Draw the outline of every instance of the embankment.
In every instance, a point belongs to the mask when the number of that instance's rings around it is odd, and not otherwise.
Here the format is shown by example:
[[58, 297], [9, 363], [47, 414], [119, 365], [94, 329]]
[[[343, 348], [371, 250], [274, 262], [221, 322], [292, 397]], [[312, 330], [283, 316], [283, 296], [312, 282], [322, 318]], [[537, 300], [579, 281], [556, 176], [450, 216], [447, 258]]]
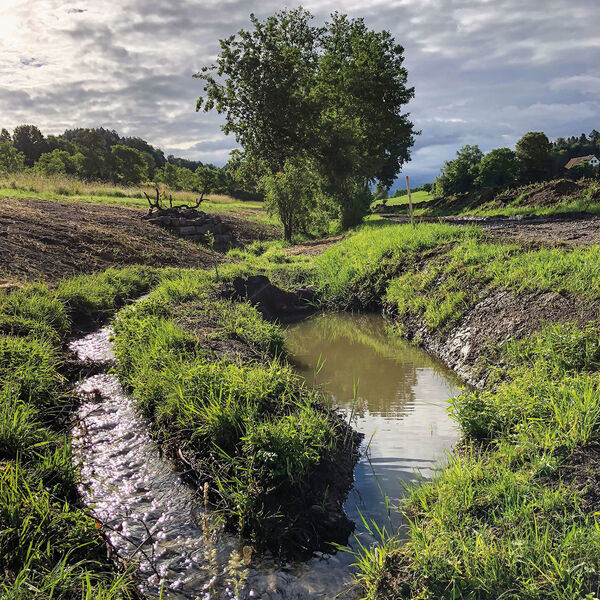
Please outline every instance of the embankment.
[[480, 229], [424, 224], [416, 227], [369, 226], [316, 259], [314, 280], [327, 304], [343, 308], [381, 308], [395, 318], [399, 332], [439, 356], [479, 389], [453, 400], [452, 411], [462, 429], [463, 439], [455, 455], [435, 479], [414, 489], [402, 509], [410, 521], [409, 542], [403, 545], [391, 537], [361, 556], [359, 577], [368, 598], [590, 598], [599, 593], [600, 536], [597, 524], [597, 448], [600, 437], [600, 334], [598, 330], [600, 252], [597, 246], [569, 248], [533, 248], [514, 243], [493, 241]]

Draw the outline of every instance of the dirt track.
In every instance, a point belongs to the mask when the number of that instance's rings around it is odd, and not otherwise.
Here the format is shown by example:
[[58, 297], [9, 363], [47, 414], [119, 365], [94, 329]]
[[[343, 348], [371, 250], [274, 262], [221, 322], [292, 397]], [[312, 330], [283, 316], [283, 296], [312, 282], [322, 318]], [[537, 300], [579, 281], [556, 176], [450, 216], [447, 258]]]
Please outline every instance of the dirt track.
[[[0, 199], [0, 285], [19, 279], [54, 281], [60, 278], [78, 273], [88, 273], [119, 265], [142, 264], [159, 267], [166, 266], [207, 268], [214, 264], [215, 256], [198, 244], [185, 241], [141, 219], [144, 210], [115, 206], [69, 202], [52, 202], [33, 198], [23, 199]], [[265, 226], [225, 216], [222, 220], [231, 227], [237, 240], [241, 243], [254, 239], [272, 238], [276, 233]]]
[[[534, 242], [546, 245], [585, 245], [600, 244], [600, 217], [587, 215], [574, 214], [562, 216], [529, 218], [525, 219], [493, 217], [487, 218], [468, 218], [455, 217], [416, 219], [417, 221], [436, 222], [440, 221], [463, 225], [471, 225], [475, 224], [490, 232], [497, 239], [510, 239], [528, 243]], [[408, 218], [403, 216], [388, 214], [380, 215], [394, 222], [409, 223]]]

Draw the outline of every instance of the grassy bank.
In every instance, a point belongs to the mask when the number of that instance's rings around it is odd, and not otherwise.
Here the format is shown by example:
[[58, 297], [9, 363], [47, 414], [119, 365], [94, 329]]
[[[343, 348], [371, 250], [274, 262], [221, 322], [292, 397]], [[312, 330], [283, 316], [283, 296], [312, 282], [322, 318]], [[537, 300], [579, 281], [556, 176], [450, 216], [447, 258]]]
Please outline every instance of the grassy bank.
[[78, 317], [96, 311], [110, 312], [149, 288], [158, 281], [158, 273], [144, 267], [118, 270], [113, 269], [99, 275], [66, 280], [53, 290], [39, 284], [0, 293], [0, 597], [9, 599], [93, 599], [112, 600], [138, 597], [130, 573], [117, 574], [107, 556], [105, 542], [97, 522], [79, 505], [76, 485], [78, 474], [73, 464], [70, 446], [70, 415], [74, 405], [74, 398], [63, 373], [63, 351], [65, 341]]
[[586, 213], [592, 215], [600, 215], [600, 185], [597, 181], [585, 180], [576, 183], [571, 181], [559, 179], [547, 182], [538, 183], [507, 189], [502, 191], [486, 190], [473, 191], [467, 194], [433, 199], [427, 204], [418, 207], [414, 214], [436, 217], [455, 215], [475, 215], [483, 217], [498, 216], [546, 216], [573, 213]]
[[[463, 440], [455, 456], [433, 481], [415, 488], [402, 509], [410, 523], [408, 544], [389, 538], [360, 556], [358, 577], [368, 598], [462, 598], [466, 599], [511, 598], [593, 598], [600, 593], [600, 537], [598, 525], [598, 449], [600, 418], [600, 339], [597, 310], [592, 309], [600, 298], [598, 283], [600, 252], [598, 247], [538, 249], [488, 241], [481, 231], [440, 225], [420, 225], [414, 230], [407, 226], [367, 227], [316, 259], [315, 278], [327, 302], [341, 306], [380, 301], [395, 311], [399, 323], [420, 323], [431, 336], [441, 336], [494, 290], [508, 290], [514, 295], [552, 293], [589, 307], [589, 324], [550, 324], [498, 349], [482, 347], [495, 353], [487, 390], [462, 395], [453, 401], [452, 412], [463, 430]], [[491, 325], [498, 316], [492, 308], [488, 316]], [[560, 315], [560, 321], [568, 321], [570, 315]]]
[[[148, 298], [122, 313], [115, 324], [115, 344], [120, 378], [132, 391], [142, 411], [152, 421], [155, 433], [171, 456], [175, 457], [197, 484], [209, 484], [212, 503], [229, 527], [277, 552], [293, 553], [339, 540], [326, 538], [308, 512], [315, 503], [332, 512], [339, 512], [343, 498], [335, 488], [336, 482], [317, 481], [325, 465], [332, 466], [353, 442], [351, 431], [326, 408], [323, 396], [305, 387], [282, 358], [283, 336], [279, 327], [264, 321], [256, 309], [245, 303], [233, 302], [219, 296], [220, 286], [214, 273], [189, 272], [156, 288]], [[352, 464], [350, 460], [345, 479], [351, 478]]]

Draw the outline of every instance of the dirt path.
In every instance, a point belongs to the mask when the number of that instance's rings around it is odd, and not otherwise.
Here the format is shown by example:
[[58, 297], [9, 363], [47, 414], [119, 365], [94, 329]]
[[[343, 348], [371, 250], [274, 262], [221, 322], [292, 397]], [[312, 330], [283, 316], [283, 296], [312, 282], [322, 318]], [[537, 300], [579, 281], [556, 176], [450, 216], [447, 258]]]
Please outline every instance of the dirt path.
[[309, 241], [289, 247], [284, 251], [290, 255], [299, 255], [316, 256], [321, 254], [330, 247], [344, 238], [345, 234], [335, 236], [316, 240]]
[[[469, 225], [476, 224], [488, 231], [497, 239], [506, 239], [519, 241], [527, 243], [534, 242], [549, 245], [587, 245], [600, 244], [600, 216], [573, 214], [563, 216], [559, 215], [548, 217], [516, 218], [491, 217], [487, 218], [465, 217], [418, 218], [417, 221], [436, 222], [440, 221], [462, 225]], [[383, 217], [398, 223], [408, 223], [408, 218], [403, 216], [388, 214], [384, 214]]]
[[[214, 255], [198, 244], [183, 240], [141, 219], [145, 210], [115, 206], [70, 202], [53, 202], [33, 198], [21, 199], [3, 198], [0, 202], [0, 285], [19, 279], [53, 281], [78, 273], [88, 273], [114, 266], [141, 264], [159, 267], [167, 266], [208, 268], [214, 264]], [[262, 225], [231, 217], [223, 217], [223, 221], [229, 225], [240, 243], [246, 243], [254, 239], [270, 239], [277, 233]]]

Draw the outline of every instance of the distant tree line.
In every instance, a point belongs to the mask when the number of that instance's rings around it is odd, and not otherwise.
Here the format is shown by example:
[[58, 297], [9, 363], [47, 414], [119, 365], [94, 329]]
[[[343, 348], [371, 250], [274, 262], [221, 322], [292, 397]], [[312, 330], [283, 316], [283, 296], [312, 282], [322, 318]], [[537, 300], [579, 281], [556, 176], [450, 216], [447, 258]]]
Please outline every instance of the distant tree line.
[[589, 135], [583, 134], [566, 138], [559, 137], [552, 143], [543, 132], [527, 132], [517, 143], [514, 151], [508, 148], [495, 149], [484, 155], [478, 145], [466, 145], [458, 151], [455, 159], [446, 162], [434, 184], [436, 196], [445, 196], [469, 192], [474, 190], [540, 182], [565, 175], [574, 178], [600, 178], [600, 169], [589, 164], [581, 164], [565, 172], [565, 165], [572, 158], [590, 155], [600, 156], [600, 132], [594, 129]]
[[246, 182], [240, 183], [236, 176], [235, 165], [229, 164], [223, 168], [170, 155], [166, 157], [161, 149], [156, 148], [140, 137], [121, 137], [116, 131], [103, 128], [80, 128], [70, 129], [57, 136], [51, 135], [44, 136], [36, 125], [18, 125], [11, 134], [6, 128], [0, 131], [0, 173], [11, 173], [29, 169], [44, 175], [68, 175], [91, 181], [103, 181], [128, 186], [146, 183], [163, 183], [173, 190], [202, 191], [227, 194], [243, 198], [263, 198], [257, 187], [248, 186]]

